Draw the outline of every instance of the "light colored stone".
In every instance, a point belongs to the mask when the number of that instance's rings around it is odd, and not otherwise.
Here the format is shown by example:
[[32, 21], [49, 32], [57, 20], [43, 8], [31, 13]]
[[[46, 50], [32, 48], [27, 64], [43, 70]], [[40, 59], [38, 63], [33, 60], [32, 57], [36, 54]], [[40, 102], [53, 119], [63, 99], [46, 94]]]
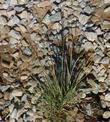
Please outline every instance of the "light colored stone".
[[9, 26], [14, 26], [15, 24], [19, 24], [20, 21], [18, 17], [16, 16], [15, 16], [9, 20], [8, 23]]
[[28, 17], [28, 12], [26, 11], [24, 11], [21, 13], [17, 15], [22, 19], [25, 19], [23, 18], [27, 19]]
[[9, 10], [11, 11], [7, 11], [7, 14], [9, 18], [10, 18], [10, 17], [15, 15], [15, 10]]
[[26, 4], [27, 0], [18, 0], [18, 3], [21, 4]]
[[100, 62], [100, 63], [105, 64], [109, 64], [110, 60], [108, 57], [104, 57]]
[[9, 32], [9, 36], [14, 38], [17, 39], [21, 39], [22, 38], [19, 32], [15, 31], [16, 30], [12, 30]]
[[19, 41], [14, 38], [10, 38], [10, 43], [9, 41], [10, 45], [14, 45], [18, 43]]
[[90, 6], [86, 6], [84, 9], [84, 12], [88, 14], [91, 14], [93, 11], [92, 7], [91, 9]]
[[25, 33], [27, 30], [25, 26], [21, 25], [19, 25], [19, 28], [22, 33]]
[[104, 10], [105, 13], [110, 13], [110, 6], [105, 9]]
[[2, 25], [6, 25], [7, 23], [7, 21], [5, 17], [1, 16], [0, 17], [0, 24]]
[[85, 34], [86, 38], [90, 41], [96, 41], [97, 39], [97, 34], [94, 32], [85, 32]]
[[22, 81], [28, 79], [28, 76], [26, 75], [22, 75], [20, 78]]
[[23, 51], [24, 54], [28, 56], [31, 56], [32, 54], [32, 52], [30, 48], [28, 47], [26, 47]]
[[105, 101], [109, 101], [110, 103], [110, 93], [107, 93], [105, 96]]
[[84, 43], [83, 48], [85, 48], [86, 51], [91, 50], [91, 49], [94, 50], [94, 47], [92, 43], [88, 41], [89, 42], [85, 42], [85, 45]]
[[13, 9], [18, 12], [22, 12], [25, 8], [21, 6], [17, 6]]
[[53, 22], [60, 21], [61, 19], [61, 13], [59, 12], [56, 13], [50, 16], [50, 21]]
[[101, 56], [99, 55], [95, 55], [94, 57], [94, 61], [96, 64], [100, 62], [101, 58]]
[[14, 97], [18, 97], [22, 96], [23, 92], [19, 89], [14, 90], [12, 92], [12, 96]]
[[7, 16], [7, 11], [6, 10], [2, 10], [1, 8], [0, 13], [0, 17], [2, 15]]
[[47, 25], [51, 23], [50, 18], [50, 16], [48, 14], [44, 17], [43, 22], [44, 23]]
[[79, 17], [79, 22], [83, 25], [85, 25], [88, 21], [90, 17], [83, 14], [80, 14]]
[[62, 27], [59, 23], [55, 23], [52, 27], [53, 30], [57, 30], [59, 32], [62, 28]]
[[11, 87], [8, 85], [6, 86], [0, 86], [0, 91], [5, 92]]
[[104, 111], [103, 118], [107, 119], [110, 118], [110, 111], [106, 111], [105, 113]]
[[106, 4], [110, 3], [110, 0], [104, 0], [105, 5]]
[[17, 117], [17, 109], [14, 109], [12, 113], [11, 112], [11, 117], [12, 119], [16, 119]]
[[17, 0], [10, 0], [10, 6], [17, 5]]

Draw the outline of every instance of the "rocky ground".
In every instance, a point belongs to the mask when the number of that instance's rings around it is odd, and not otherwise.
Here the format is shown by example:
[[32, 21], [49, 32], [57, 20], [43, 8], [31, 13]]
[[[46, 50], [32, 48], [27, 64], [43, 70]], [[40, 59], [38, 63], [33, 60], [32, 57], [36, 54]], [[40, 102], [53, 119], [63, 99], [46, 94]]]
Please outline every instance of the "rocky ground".
[[[42, 79], [43, 74], [42, 71], [45, 70], [48, 74], [48, 68], [52, 65], [52, 61], [50, 58], [54, 53], [51, 49], [51, 44], [60, 44], [62, 39], [65, 37], [66, 41], [70, 43], [74, 41], [82, 44], [81, 45], [80, 48], [85, 48], [85, 50], [93, 52], [94, 56], [94, 63], [92, 67], [92, 73], [97, 79], [96, 81], [90, 80], [88, 83], [90, 87], [82, 90], [83, 92], [83, 99], [91, 101], [91, 92], [95, 96], [100, 105], [102, 113], [102, 117], [99, 122], [110, 120], [110, 0], [0, 0], [0, 122], [47, 122], [43, 118], [41, 113], [36, 114], [37, 109], [34, 103], [35, 99], [39, 97], [39, 93], [34, 97], [31, 96], [35, 91], [36, 87], [36, 83], [31, 77], [32, 74], [38, 75]], [[93, 114], [90, 102], [85, 107], [88, 115], [92, 116]], [[76, 122], [84, 122], [84, 114], [78, 114], [77, 117]], [[95, 122], [97, 120], [93, 120], [90, 122]], [[53, 51], [57, 51], [56, 47]]]

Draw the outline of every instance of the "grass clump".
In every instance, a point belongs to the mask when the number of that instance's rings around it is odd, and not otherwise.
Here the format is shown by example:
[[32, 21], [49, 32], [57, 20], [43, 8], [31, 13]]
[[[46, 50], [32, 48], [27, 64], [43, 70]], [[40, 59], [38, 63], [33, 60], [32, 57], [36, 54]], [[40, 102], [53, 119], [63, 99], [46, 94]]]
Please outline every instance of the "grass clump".
[[[44, 82], [39, 82], [42, 93], [41, 97], [40, 98], [41, 102], [45, 103], [44, 104], [45, 111], [48, 115], [50, 121], [54, 122], [58, 122], [61, 121], [61, 118], [65, 119], [62, 121], [66, 121], [66, 119], [63, 111], [64, 111], [65, 106], [72, 104], [74, 105], [75, 104], [78, 102], [76, 98], [80, 85], [86, 77], [90, 72], [90, 69], [87, 73], [85, 69], [89, 69], [91, 65], [92, 61], [91, 60], [91, 56], [86, 58], [85, 57], [85, 52], [83, 51], [79, 51], [79, 53], [75, 53], [74, 46], [69, 46], [65, 44], [64, 44], [62, 49], [59, 61], [57, 60], [54, 65], [50, 71], [50, 74], [44, 76]], [[63, 114], [63, 118], [62, 116]]]

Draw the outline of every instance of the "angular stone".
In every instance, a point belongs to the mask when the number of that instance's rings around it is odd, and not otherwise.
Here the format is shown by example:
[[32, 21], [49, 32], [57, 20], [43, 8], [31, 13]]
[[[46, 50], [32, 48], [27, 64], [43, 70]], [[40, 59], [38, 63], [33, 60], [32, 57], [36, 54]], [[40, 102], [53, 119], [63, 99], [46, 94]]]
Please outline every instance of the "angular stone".
[[107, 119], [110, 118], [110, 111], [106, 111], [105, 113], [104, 111], [103, 118]]
[[32, 52], [30, 48], [26, 47], [23, 51], [24, 54], [28, 56], [31, 56], [32, 54]]
[[104, 29], [105, 29], [109, 30], [110, 28], [110, 22], [108, 21], [104, 21], [102, 25], [101, 25], [103, 30]]
[[17, 6], [13, 9], [18, 12], [22, 12], [25, 8], [21, 6]]
[[61, 20], [61, 13], [59, 12], [56, 13], [50, 16], [50, 21], [52, 22], [56, 22]]
[[100, 63], [105, 64], [109, 64], [110, 60], [108, 57], [104, 57], [100, 62]]
[[15, 24], [19, 24], [20, 21], [18, 17], [16, 16], [15, 16], [9, 20], [8, 23], [9, 26], [14, 26]]
[[105, 13], [109, 13], [110, 15], [110, 6], [105, 9], [104, 10]]
[[110, 93], [107, 93], [105, 96], [105, 101], [109, 101], [110, 103]]
[[21, 81], [28, 79], [28, 76], [27, 75], [23, 75], [20, 77]]
[[90, 6], [86, 6], [84, 9], [84, 12], [88, 14], [91, 14], [93, 11], [92, 7], [91, 9]]
[[52, 27], [53, 30], [57, 30], [59, 32], [62, 28], [62, 27], [59, 23], [55, 23]]
[[14, 16], [16, 12], [15, 10], [9, 10], [11, 11], [7, 11], [7, 14], [9, 18], [12, 16]]
[[96, 41], [97, 39], [97, 34], [94, 32], [85, 32], [86, 38], [90, 41]]
[[51, 6], [51, 2], [47, 0], [41, 2], [36, 6], [43, 8], [44, 7]]
[[18, 97], [22, 96], [23, 92], [19, 89], [14, 90], [12, 92], [12, 96], [14, 97]]
[[15, 108], [11, 114], [11, 118], [13, 119], [17, 119], [17, 109], [16, 110]]
[[12, 30], [9, 32], [9, 36], [14, 37], [12, 38], [18, 39], [18, 40], [22, 38], [19, 32], [15, 31], [16, 30]]
[[105, 5], [106, 4], [109, 4], [110, 2], [110, 0], [104, 0]]
[[94, 57], [94, 61], [96, 64], [100, 62], [101, 58], [101, 56], [99, 55], [95, 55]]
[[83, 14], [80, 14], [79, 17], [79, 22], [83, 25], [85, 25], [88, 21], [90, 17]]
[[27, 2], [27, 0], [18, 0], [18, 3], [22, 5], [22, 4], [26, 4]]
[[17, 0], [10, 0], [10, 6], [17, 5]]
[[92, 43], [88, 41], [89, 42], [86, 42], [83, 46], [82, 44], [83, 48], [85, 48], [86, 51], [90, 50], [94, 50], [94, 47]]
[[7, 21], [5, 17], [1, 16], [0, 17], [0, 24], [2, 25], [6, 25], [7, 23]]
[[26, 11], [24, 11], [21, 13], [17, 15], [22, 19], [28, 19], [28, 12]]

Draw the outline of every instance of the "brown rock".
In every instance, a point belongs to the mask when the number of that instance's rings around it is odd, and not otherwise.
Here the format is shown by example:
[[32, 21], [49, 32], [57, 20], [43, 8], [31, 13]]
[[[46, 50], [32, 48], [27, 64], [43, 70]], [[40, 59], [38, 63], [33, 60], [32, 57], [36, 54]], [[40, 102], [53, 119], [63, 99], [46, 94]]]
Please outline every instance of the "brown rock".
[[51, 4], [49, 0], [46, 0], [41, 2], [36, 6], [44, 8], [45, 7], [51, 6]]
[[50, 2], [48, 1], [44, 1], [38, 4], [38, 5], [33, 7], [33, 10], [34, 12], [37, 16], [39, 20], [42, 20], [46, 14], [51, 8], [52, 7]]

